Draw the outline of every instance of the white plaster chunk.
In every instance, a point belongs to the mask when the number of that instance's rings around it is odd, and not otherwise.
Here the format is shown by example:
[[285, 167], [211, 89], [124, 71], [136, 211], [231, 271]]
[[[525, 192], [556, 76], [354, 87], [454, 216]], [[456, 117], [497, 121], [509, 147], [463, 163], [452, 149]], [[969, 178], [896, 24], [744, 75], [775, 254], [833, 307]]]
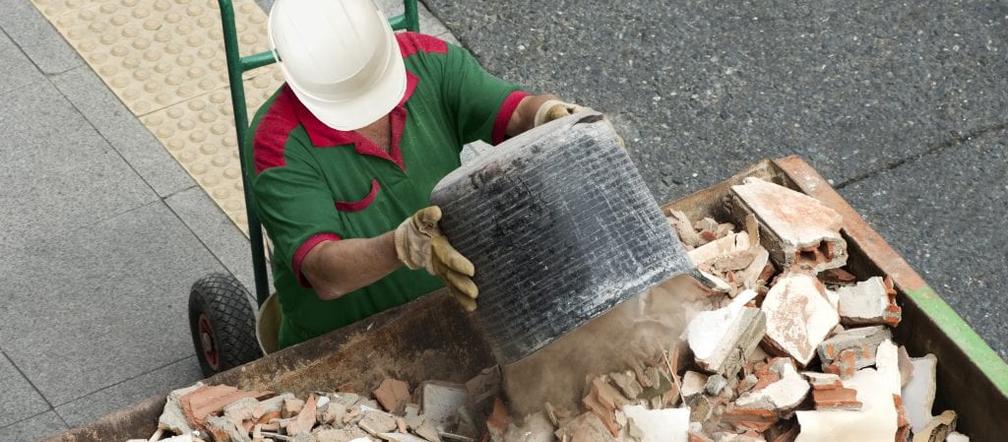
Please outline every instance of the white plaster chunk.
[[839, 322], [839, 316], [826, 297], [825, 288], [818, 279], [809, 275], [798, 273], [791, 273], [781, 277], [768, 292], [761, 307], [766, 316], [766, 337], [775, 347], [789, 355], [803, 366], [808, 364], [814, 355], [816, 348]]
[[852, 286], [839, 287], [836, 292], [839, 298], [838, 311], [845, 324], [884, 324], [886, 309], [889, 304], [889, 298], [882, 277], [876, 276]]
[[514, 423], [510, 424], [504, 438], [504, 442], [553, 442], [555, 439], [554, 434], [555, 428], [545, 412], [538, 412], [525, 417], [521, 426], [516, 426]]
[[778, 358], [772, 363], [770, 368], [778, 374], [780, 379], [759, 390], [746, 393], [739, 397], [736, 402], [737, 406], [747, 408], [759, 408], [773, 410], [783, 415], [797, 407], [804, 400], [810, 389], [809, 383], [798, 373], [790, 359], [784, 358]]
[[894, 395], [901, 396], [901, 378], [898, 361], [898, 348], [891, 340], [887, 339], [882, 342], [878, 346], [875, 359], [876, 361], [876, 367], [880, 377], [882, 377], [889, 392]]
[[740, 218], [750, 213], [756, 216], [761, 228], [761, 242], [769, 250], [771, 258], [781, 267], [787, 269], [798, 267], [818, 273], [824, 270], [841, 267], [847, 263], [846, 243], [840, 234], [843, 222], [842, 216], [834, 210], [812, 197], [785, 187], [750, 176], [743, 184], [731, 186], [732, 197], [730, 206], [734, 216]]
[[622, 409], [627, 418], [642, 434], [640, 438], [640, 442], [686, 442], [688, 438], [690, 411], [688, 407], [669, 409], [650, 410], [638, 405], [625, 405]]
[[723, 373], [727, 376], [733, 376], [744, 362], [745, 358], [759, 343], [765, 330], [765, 319], [759, 309], [744, 306], [758, 295], [755, 291], [747, 290], [738, 295], [728, 306], [711, 311], [700, 312], [690, 322], [686, 331], [687, 340], [699, 366], [705, 370], [714, 373]]
[[166, 403], [160, 416], [158, 422], [158, 428], [167, 431], [177, 434], [184, 434], [191, 433], [193, 430], [184, 415], [178, 400], [181, 397], [198, 389], [204, 385], [202, 382], [198, 382], [191, 386], [171, 391], [167, 396]]
[[682, 384], [680, 392], [684, 399], [703, 393], [707, 382], [707, 376], [703, 374], [693, 371], [688, 371], [683, 375]]
[[709, 265], [721, 258], [734, 254], [748, 251], [751, 247], [749, 236], [746, 232], [733, 232], [722, 238], [717, 239], [695, 249], [688, 251], [688, 254], [693, 263], [698, 267], [704, 267]]
[[936, 391], [936, 371], [937, 359], [935, 355], [929, 354], [919, 358], [911, 358], [912, 372], [909, 381], [902, 390], [902, 398], [906, 416], [914, 433], [921, 431], [932, 420], [932, 409]]
[[857, 400], [863, 404], [859, 411], [841, 410], [795, 411], [800, 427], [800, 432], [795, 442], [819, 442], [823, 441], [844, 442], [891, 442], [895, 439], [898, 417], [894, 401], [885, 375], [881, 375], [875, 369], [868, 368], [856, 372], [853, 377], [843, 382], [845, 388], [851, 388], [857, 390]]
[[956, 432], [952, 432], [946, 437], [945, 442], [969, 442], [970, 438], [963, 434]]

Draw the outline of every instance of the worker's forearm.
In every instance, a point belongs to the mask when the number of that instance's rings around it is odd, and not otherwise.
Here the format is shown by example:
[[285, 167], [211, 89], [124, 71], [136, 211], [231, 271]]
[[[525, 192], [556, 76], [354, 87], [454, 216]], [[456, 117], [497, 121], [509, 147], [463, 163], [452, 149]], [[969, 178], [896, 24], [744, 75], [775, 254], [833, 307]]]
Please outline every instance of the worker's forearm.
[[537, 95], [533, 96], [528, 96], [522, 99], [509, 120], [506, 132], [507, 136], [514, 136], [532, 128], [534, 125], [535, 116], [541, 105], [547, 101], [553, 99], [558, 99], [558, 97], [551, 95]]
[[396, 255], [393, 231], [374, 238], [348, 239], [336, 241], [326, 241], [313, 248], [306, 256], [302, 263], [302, 272], [315, 290], [320, 298], [326, 300], [337, 298], [373, 283], [397, 269], [402, 265]]

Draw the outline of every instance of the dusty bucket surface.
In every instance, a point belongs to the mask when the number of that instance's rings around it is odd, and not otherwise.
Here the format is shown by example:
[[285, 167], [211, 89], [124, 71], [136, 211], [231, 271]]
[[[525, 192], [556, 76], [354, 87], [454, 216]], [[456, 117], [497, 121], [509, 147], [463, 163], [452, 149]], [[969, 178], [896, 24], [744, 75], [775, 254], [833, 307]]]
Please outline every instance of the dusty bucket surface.
[[476, 316], [498, 361], [506, 364], [520, 359], [658, 282], [691, 270], [692, 264], [610, 125], [597, 113], [581, 113], [543, 125], [505, 142], [446, 176], [435, 188], [430, 199], [444, 211], [440, 226], [455, 247], [475, 264], [475, 282], [480, 289]]

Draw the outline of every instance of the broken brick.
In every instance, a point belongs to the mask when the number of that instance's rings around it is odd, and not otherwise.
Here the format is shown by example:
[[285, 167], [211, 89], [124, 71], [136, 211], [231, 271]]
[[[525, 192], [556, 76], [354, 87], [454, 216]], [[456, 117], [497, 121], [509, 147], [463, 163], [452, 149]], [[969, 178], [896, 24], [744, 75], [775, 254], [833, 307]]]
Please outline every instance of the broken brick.
[[399, 414], [403, 412], [405, 405], [410, 399], [409, 385], [403, 381], [391, 378], [386, 378], [381, 383], [372, 393], [374, 397], [385, 410], [389, 412]]
[[848, 329], [834, 335], [822, 342], [817, 349], [821, 362], [825, 365], [831, 365], [842, 351], [851, 350], [855, 358], [855, 369], [861, 369], [875, 364], [875, 354], [880, 343], [892, 337], [891, 331], [886, 326], [873, 326]]

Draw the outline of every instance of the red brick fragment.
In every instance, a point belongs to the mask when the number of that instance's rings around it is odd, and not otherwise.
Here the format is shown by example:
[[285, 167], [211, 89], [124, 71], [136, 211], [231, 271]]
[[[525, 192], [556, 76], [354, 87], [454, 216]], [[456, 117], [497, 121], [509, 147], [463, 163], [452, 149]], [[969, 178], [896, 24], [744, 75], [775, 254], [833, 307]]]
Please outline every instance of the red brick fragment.
[[405, 408], [405, 404], [410, 400], [409, 384], [398, 379], [386, 378], [381, 383], [378, 388], [372, 392], [374, 397], [385, 410], [394, 414], [402, 414]]
[[774, 411], [766, 409], [733, 407], [729, 407], [722, 415], [722, 422], [730, 424], [739, 429], [752, 430], [759, 432], [765, 431], [778, 421], [778, 417]]

